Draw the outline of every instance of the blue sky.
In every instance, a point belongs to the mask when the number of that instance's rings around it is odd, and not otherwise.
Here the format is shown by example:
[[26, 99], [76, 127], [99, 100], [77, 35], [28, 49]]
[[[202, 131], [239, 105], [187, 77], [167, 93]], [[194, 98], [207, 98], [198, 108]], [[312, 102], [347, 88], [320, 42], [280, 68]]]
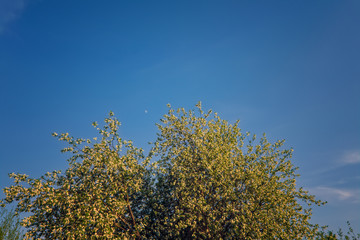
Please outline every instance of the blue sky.
[[126, 139], [132, 139], [137, 146], [148, 149], [147, 142], [154, 140], [157, 132], [155, 125], [167, 110], [167, 102], [174, 107], [192, 108], [200, 99], [205, 109], [212, 109], [231, 122], [240, 119], [240, 128], [261, 135], [264, 131], [271, 140], [286, 139], [286, 146], [295, 148], [293, 163], [300, 167], [298, 185], [303, 186], [328, 204], [314, 211], [313, 221], [334, 228], [345, 225], [346, 220], [351, 221], [355, 229], [360, 230], [360, 192], [360, 46], [360, 1], [341, 1], [330, 0], [308, 1], [136, 1], [0, 0], [0, 162], [0, 187], [9, 186], [8, 172], [19, 172], [38, 177], [48, 171], [66, 168], [66, 156], [59, 152], [63, 145], [51, 136], [52, 132], [69, 132], [76, 137], [91, 137], [97, 134], [91, 126], [92, 121], [101, 121], [111, 109], [122, 123], [121, 132]]

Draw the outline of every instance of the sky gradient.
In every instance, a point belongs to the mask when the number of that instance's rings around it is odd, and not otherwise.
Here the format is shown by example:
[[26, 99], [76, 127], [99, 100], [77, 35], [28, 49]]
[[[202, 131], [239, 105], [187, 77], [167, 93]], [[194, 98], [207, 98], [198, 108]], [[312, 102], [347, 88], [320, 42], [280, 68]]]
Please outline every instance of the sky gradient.
[[233, 122], [239, 118], [242, 130], [260, 135], [265, 132], [271, 140], [286, 139], [286, 146], [294, 148], [293, 164], [300, 167], [298, 183], [329, 204], [314, 210], [313, 222], [335, 229], [345, 226], [348, 219], [359, 233], [360, 227], [360, 58], [360, 1], [343, 1], [328, 0], [310, 1], [159, 1], [31, 0], [0, 0], [0, 188], [11, 184], [7, 176], [8, 172], [21, 172], [37, 178], [48, 171], [67, 168], [66, 156], [59, 153], [63, 145], [51, 136], [52, 132], [68, 132], [77, 137], [92, 137], [97, 135], [90, 123], [94, 121], [101, 122], [111, 109], [122, 123], [121, 132], [124, 138], [133, 140], [136, 146], [149, 149], [147, 142], [155, 140], [157, 130], [155, 125], [167, 110], [166, 104], [190, 109], [201, 100], [205, 109], [213, 109], [222, 118]]

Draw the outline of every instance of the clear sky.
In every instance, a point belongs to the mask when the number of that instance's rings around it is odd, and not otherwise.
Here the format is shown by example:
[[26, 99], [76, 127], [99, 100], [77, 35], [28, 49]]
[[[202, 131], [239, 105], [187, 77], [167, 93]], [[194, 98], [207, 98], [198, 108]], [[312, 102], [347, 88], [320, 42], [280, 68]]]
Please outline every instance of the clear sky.
[[137, 146], [149, 149], [147, 143], [157, 137], [155, 124], [167, 110], [167, 102], [174, 107], [192, 108], [200, 99], [205, 109], [212, 109], [231, 122], [240, 119], [240, 128], [261, 135], [264, 131], [271, 140], [287, 139], [286, 146], [295, 148], [293, 163], [300, 167], [298, 185], [303, 186], [328, 204], [314, 211], [313, 221], [334, 228], [345, 225], [346, 220], [351, 221], [355, 229], [360, 230], [360, 150], [360, 0], [279, 1], [235, 1], [225, 0], [159, 1], [31, 0], [0, 0], [0, 187], [9, 186], [8, 172], [21, 172], [37, 178], [48, 171], [66, 168], [66, 156], [59, 153], [63, 145], [51, 136], [52, 132], [68, 132], [77, 137], [92, 137], [97, 135], [90, 123], [94, 121], [101, 122], [111, 109], [122, 123], [121, 132], [124, 138], [133, 140]]

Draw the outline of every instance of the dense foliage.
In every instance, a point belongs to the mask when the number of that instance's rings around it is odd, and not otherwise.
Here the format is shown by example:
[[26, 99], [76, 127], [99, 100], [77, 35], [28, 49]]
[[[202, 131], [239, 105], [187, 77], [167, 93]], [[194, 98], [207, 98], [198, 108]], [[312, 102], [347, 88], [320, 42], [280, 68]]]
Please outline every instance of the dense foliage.
[[[93, 239], [134, 238], [137, 234], [140, 238], [139, 232], [143, 225], [142, 220], [133, 214], [134, 196], [141, 191], [144, 168], [139, 162], [143, 155], [141, 150], [134, 147], [130, 141], [123, 141], [118, 135], [119, 122], [111, 115], [105, 121], [106, 125], [103, 129], [97, 128], [102, 138], [97, 142], [92, 144], [91, 140], [70, 137], [67, 133], [59, 135], [55, 133], [53, 135], [61, 140], [69, 143], [69, 147], [65, 148], [62, 152], [71, 152], [72, 156], [69, 160], [69, 166], [63, 175], [60, 171], [49, 172], [37, 180], [22, 174], [10, 174], [10, 177], [14, 178], [15, 184], [9, 188], [4, 189], [6, 196], [5, 201], [9, 203], [15, 200], [18, 204], [16, 210], [18, 212], [31, 212], [30, 216], [24, 219], [22, 224], [29, 229], [26, 234], [27, 238], [66, 239]], [[80, 146], [84, 143], [88, 144], [84, 146]]]
[[145, 156], [142, 149], [134, 147], [131, 141], [125, 141], [118, 134], [119, 121], [111, 114], [105, 121], [105, 125], [101, 128], [94, 124], [100, 134], [100, 138], [88, 139], [74, 138], [66, 134], [52, 134], [70, 145], [62, 151], [71, 153], [68, 167], [65, 172], [55, 171], [40, 178], [31, 178], [23, 174], [9, 174], [14, 180], [14, 185], [4, 189], [6, 197], [3, 201], [4, 205], [17, 201], [16, 211], [31, 213], [21, 222], [27, 229], [26, 238], [67, 239], [299, 239], [315, 237], [318, 227], [309, 223], [311, 215], [311, 206], [323, 204], [301, 188], [296, 188], [296, 169], [291, 162], [292, 150], [283, 149], [284, 140], [271, 143], [264, 136], [259, 140], [254, 136], [241, 132], [238, 123], [230, 124], [211, 112], [204, 113], [199, 102], [197, 111], [174, 110], [170, 109], [158, 125], [159, 133], [151, 151]]

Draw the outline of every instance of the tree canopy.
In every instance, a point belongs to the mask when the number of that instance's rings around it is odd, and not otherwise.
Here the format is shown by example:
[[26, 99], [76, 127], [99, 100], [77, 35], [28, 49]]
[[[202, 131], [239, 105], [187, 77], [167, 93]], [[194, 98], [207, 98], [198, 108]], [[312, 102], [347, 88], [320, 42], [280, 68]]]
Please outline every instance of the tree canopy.
[[309, 223], [313, 206], [324, 204], [306, 191], [296, 186], [297, 168], [291, 163], [292, 149], [285, 149], [283, 140], [270, 143], [264, 134], [258, 141], [255, 135], [241, 132], [238, 122], [231, 124], [210, 111], [204, 112], [199, 102], [196, 110], [172, 109], [169, 105], [169, 111], [157, 125], [159, 130], [156, 141], [152, 144], [152, 148], [146, 156], [143, 150], [134, 146], [132, 142], [124, 140], [119, 136], [118, 129], [120, 124], [111, 111], [102, 128], [96, 123], [92, 123], [100, 135], [99, 139], [86, 139], [70, 137], [68, 133], [52, 135], [70, 145], [61, 151], [71, 153], [65, 172], [55, 171], [38, 178], [31, 178], [24, 174], [9, 174], [15, 180], [13, 185], [4, 189], [6, 196], [2, 201], [3, 205], [17, 202], [16, 213], [26, 212], [30, 215], [22, 220], [23, 226], [27, 228], [26, 238], [67, 239], [294, 239], [313, 238], [319, 226]]

